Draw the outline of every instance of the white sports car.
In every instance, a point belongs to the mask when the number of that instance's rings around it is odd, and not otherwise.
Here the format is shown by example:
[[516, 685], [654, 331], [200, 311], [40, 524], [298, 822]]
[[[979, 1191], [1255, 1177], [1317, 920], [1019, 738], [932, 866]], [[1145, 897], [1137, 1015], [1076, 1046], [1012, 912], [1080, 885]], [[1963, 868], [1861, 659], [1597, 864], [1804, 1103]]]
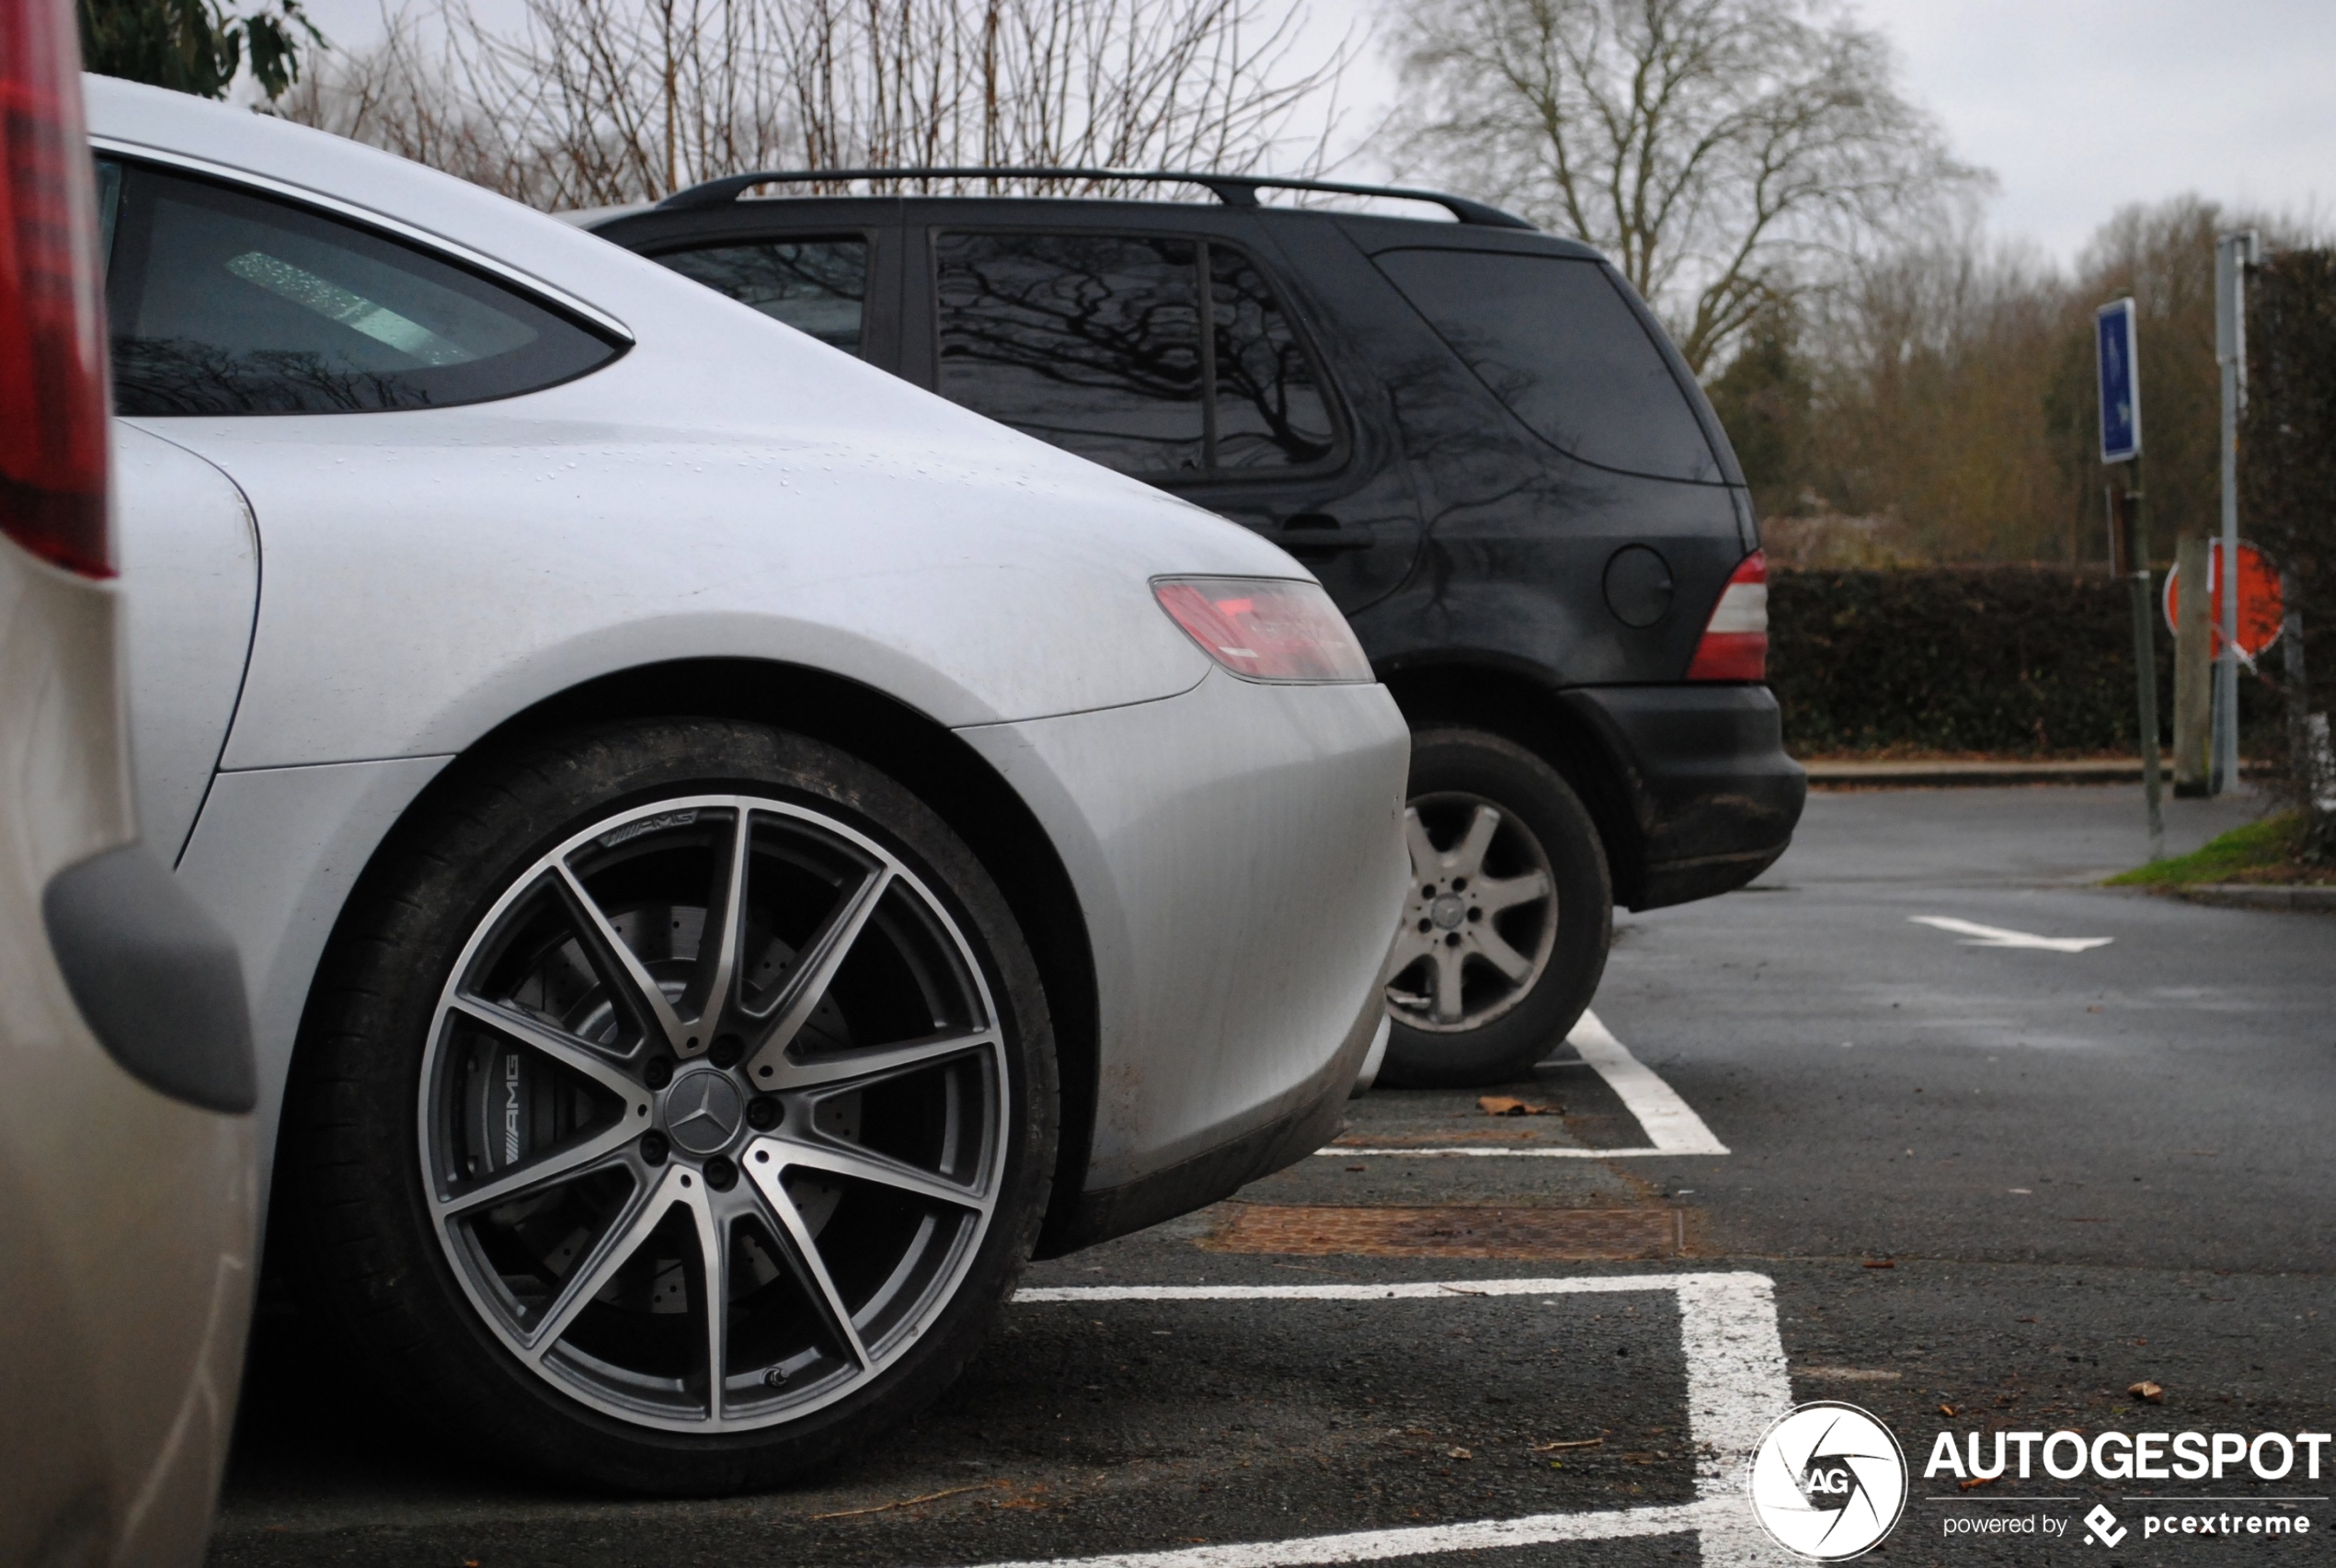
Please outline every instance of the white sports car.
[[892, 1423], [942, 1389], [971, 1353], [1020, 1265], [1193, 1209], [1321, 1143], [1384, 1024], [1378, 979], [1409, 876], [1401, 830], [1406, 728], [1336, 612], [1302, 567], [1245, 531], [955, 407], [614, 246], [449, 177], [328, 135], [162, 92], [92, 78], [86, 94], [104, 213], [136, 787], [146, 834], [244, 952], [282, 1253], [338, 1334], [442, 1431], [560, 1474], [660, 1492], [715, 1492], [770, 1482]]

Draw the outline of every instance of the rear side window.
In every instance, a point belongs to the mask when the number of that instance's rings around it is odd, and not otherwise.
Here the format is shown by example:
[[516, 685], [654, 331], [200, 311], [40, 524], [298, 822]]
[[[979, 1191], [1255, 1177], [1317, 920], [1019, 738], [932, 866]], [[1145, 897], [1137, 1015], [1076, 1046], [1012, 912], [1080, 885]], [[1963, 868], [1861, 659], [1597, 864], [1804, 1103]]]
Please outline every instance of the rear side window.
[[514, 395], [575, 378], [617, 357], [621, 346], [520, 293], [395, 239], [275, 200], [134, 165], [121, 166], [107, 279], [116, 411], [143, 416], [333, 413], [441, 407]]
[[1311, 361], [1260, 271], [1238, 251], [1213, 242], [1123, 235], [958, 233], [936, 236], [940, 390], [952, 400], [1124, 473], [1150, 478], [1281, 471], [1327, 459], [1335, 444], [1328, 401]]
[[1334, 441], [1326, 399], [1308, 356], [1262, 273], [1240, 252], [1214, 243], [1208, 245], [1213, 318], [1213, 467], [1254, 471], [1311, 464], [1331, 455]]
[[1600, 262], [1560, 257], [1424, 249], [1382, 253], [1374, 260], [1441, 337], [1523, 423], [1566, 453], [1605, 467], [1665, 478], [1719, 483], [1722, 473], [1689, 402], [1646, 328]]
[[857, 354], [861, 348], [868, 269], [868, 246], [862, 239], [807, 240], [707, 246], [658, 255], [654, 260], [846, 352]]
[[1131, 475], [1158, 475], [1200, 472], [1206, 462], [1196, 246], [1188, 241], [1111, 236], [967, 234], [938, 239], [939, 389], [945, 396], [1039, 438]]

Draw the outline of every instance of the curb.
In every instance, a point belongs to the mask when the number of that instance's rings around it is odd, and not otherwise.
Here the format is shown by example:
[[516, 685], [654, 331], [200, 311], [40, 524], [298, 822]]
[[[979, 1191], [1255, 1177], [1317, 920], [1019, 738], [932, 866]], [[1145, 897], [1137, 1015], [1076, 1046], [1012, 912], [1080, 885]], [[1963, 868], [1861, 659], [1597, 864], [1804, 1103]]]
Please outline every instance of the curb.
[[[1849, 785], [1908, 787], [1971, 786], [2051, 784], [2102, 784], [2141, 782], [2144, 769], [2139, 759], [2067, 761], [1809, 761], [1803, 764], [1811, 785]], [[2170, 762], [2164, 769], [2170, 790], [2171, 772]]]
[[2175, 896], [2189, 902], [2234, 908], [2309, 911], [2336, 913], [2336, 885], [2198, 884], [2173, 889]]

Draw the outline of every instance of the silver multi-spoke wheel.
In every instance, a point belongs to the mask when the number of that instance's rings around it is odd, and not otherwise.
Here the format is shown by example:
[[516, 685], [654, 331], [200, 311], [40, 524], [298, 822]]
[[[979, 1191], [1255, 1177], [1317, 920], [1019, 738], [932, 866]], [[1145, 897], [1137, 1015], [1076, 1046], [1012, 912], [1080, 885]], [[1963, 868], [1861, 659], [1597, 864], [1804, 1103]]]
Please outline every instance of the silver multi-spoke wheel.
[[775, 798], [724, 794], [662, 798], [596, 820], [520, 873], [475, 926], [441, 995], [424, 1051], [418, 1111], [421, 1175], [436, 1236], [469, 1302], [513, 1356], [563, 1392], [624, 1422], [689, 1432], [748, 1431], [794, 1420], [853, 1393], [906, 1354], [954, 1298], [994, 1217], [1008, 1156], [1005, 1036], [976, 954], [945, 907], [901, 858], [836, 818]]
[[1532, 991], [1549, 963], [1558, 926], [1557, 896], [1546, 851], [1517, 818], [1480, 795], [1448, 791], [1414, 797], [1404, 814], [1413, 879], [1387, 992], [1396, 1020], [1423, 1032], [1449, 1033], [1478, 1029], [1505, 1014]]

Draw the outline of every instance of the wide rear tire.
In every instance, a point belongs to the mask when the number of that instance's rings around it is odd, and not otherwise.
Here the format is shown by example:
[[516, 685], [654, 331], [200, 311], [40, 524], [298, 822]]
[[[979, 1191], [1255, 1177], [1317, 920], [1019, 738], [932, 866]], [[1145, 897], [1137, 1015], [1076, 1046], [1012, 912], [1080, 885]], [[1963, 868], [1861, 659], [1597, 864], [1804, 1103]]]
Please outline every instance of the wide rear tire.
[[835, 748], [760, 725], [693, 718], [629, 723], [570, 734], [477, 766], [386, 848], [337, 938], [296, 1062], [279, 1175], [307, 1299], [427, 1432], [567, 1482], [666, 1494], [714, 1494], [773, 1484], [899, 1424], [950, 1384], [991, 1327], [1034, 1242], [1053, 1165], [1058, 1110], [1054, 1045], [1036, 966], [993, 879], [934, 812], [887, 776]]

